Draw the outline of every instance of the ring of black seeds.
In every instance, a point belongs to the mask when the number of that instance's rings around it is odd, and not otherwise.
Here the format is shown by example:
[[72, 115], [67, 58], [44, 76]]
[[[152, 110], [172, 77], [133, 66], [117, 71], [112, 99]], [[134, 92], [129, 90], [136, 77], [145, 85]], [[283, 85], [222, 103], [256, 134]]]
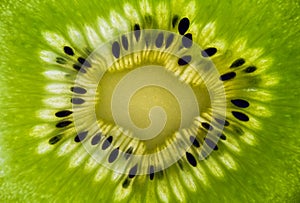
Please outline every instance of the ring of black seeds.
[[[114, 146], [113, 141], [113, 135], [103, 135], [99, 133], [94, 135], [90, 135], [89, 143], [95, 146], [99, 144], [101, 149], [106, 151], [108, 155], [106, 159], [108, 163], [113, 163], [118, 159], [121, 151], [119, 147]], [[129, 42], [127, 35], [123, 35], [117, 40], [111, 42], [111, 52], [114, 58], [118, 59], [122, 57], [123, 50], [128, 50], [132, 42]], [[182, 45], [180, 49], [185, 48], [184, 50], [188, 50], [193, 44], [193, 37], [191, 33], [187, 33], [190, 21], [186, 18], [184, 18], [179, 21], [178, 25], [182, 26], [181, 32], [182, 32]], [[156, 37], [152, 43], [158, 48], [161, 48], [165, 42], [165, 48], [169, 48], [173, 43], [175, 35], [171, 33], [164, 35], [164, 33], [158, 33]], [[71, 101], [73, 104], [78, 105], [85, 103], [83, 95], [87, 93], [87, 89], [78, 85], [70, 88], [70, 90], [75, 94]], [[125, 188], [130, 184], [130, 180], [136, 176], [141, 166], [137, 164], [127, 169], [128, 178], [124, 181], [122, 186]], [[79, 56], [77, 60], [79, 64], [74, 64], [77, 70], [88, 71], [92, 69], [84, 69], [92, 66], [88, 61], [90, 59]], [[150, 180], [152, 180], [156, 177], [163, 177], [163, 170], [154, 172], [159, 169], [154, 165], [149, 165], [148, 172]], [[187, 65], [192, 62], [192, 55], [184, 55], [179, 57], [177, 62], [179, 66]], [[209, 47], [199, 53], [198, 51], [199, 56], [210, 57], [217, 53], [217, 49], [214, 47]], [[186, 152], [186, 159], [191, 166], [196, 167], [197, 163], [196, 157], [193, 152]], [[142, 32], [139, 24], [134, 24], [133, 28], [134, 32], [133, 36], [137, 42], [141, 40]], [[191, 135], [190, 138], [191, 145], [195, 148], [200, 148], [202, 145], [196, 135]], [[88, 132], [81, 132], [75, 136], [74, 141], [77, 142], [82, 142], [87, 136]], [[130, 146], [123, 155], [127, 161], [133, 153], [134, 148]], [[205, 139], [205, 143], [211, 148], [217, 150], [218, 148], [216, 143], [209, 139]], [[211, 131], [214, 129], [210, 123], [202, 122], [201, 125], [205, 130]], [[69, 114], [68, 110], [63, 110], [56, 113], [59, 116], [66, 116]], [[236, 73], [232, 72], [235, 75], [231, 78], [226, 78], [226, 74], [222, 75], [220, 79], [228, 80], [235, 77]], [[220, 135], [221, 139], [226, 140], [226, 135]], [[147, 45], [147, 41], [145, 38], [146, 46], [150, 46]], [[183, 168], [182, 163], [179, 168]], [[226, 120], [224, 124], [228, 123]]]

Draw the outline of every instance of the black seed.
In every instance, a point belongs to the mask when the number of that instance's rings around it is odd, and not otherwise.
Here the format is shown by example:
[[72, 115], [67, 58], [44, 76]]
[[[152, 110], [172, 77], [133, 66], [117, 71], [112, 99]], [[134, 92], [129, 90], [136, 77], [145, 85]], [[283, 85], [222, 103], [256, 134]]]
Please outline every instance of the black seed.
[[220, 124], [225, 126], [229, 126], [230, 124], [226, 119], [225, 121], [217, 118], [214, 119]]
[[214, 150], [218, 148], [216, 144], [217, 143], [215, 143], [211, 140], [207, 138], [205, 138], [205, 142], [211, 149], [215, 149]]
[[58, 135], [56, 136], [55, 136], [50, 139], [49, 140], [49, 144], [53, 145], [60, 141], [62, 137], [62, 135]]
[[111, 144], [113, 140], [113, 138], [114, 137], [110, 136], [103, 142], [102, 146], [102, 150], [106, 150]]
[[200, 144], [195, 136], [190, 136], [190, 140], [193, 145], [198, 148], [200, 147]]
[[133, 147], [129, 147], [125, 153], [125, 159], [127, 160], [131, 155], [133, 151]]
[[185, 48], [190, 48], [192, 46], [193, 42], [192, 39], [193, 41], [192, 35], [193, 34], [189, 33], [185, 35], [184, 36], [182, 39], [182, 43]]
[[172, 19], [172, 26], [174, 29], [179, 19], [179, 16], [178, 15], [174, 15]]
[[122, 185], [123, 188], [127, 188], [129, 186], [130, 182], [130, 180], [126, 178]]
[[78, 62], [84, 66], [89, 67], [91, 67], [91, 64], [85, 59], [81, 57], [80, 56], [77, 60]]
[[230, 68], [235, 68], [241, 66], [245, 63], [245, 60], [242, 58], [240, 58], [236, 60], [231, 64]]
[[223, 134], [221, 134], [220, 137], [222, 140], [226, 140], [226, 136]]
[[217, 49], [213, 47], [209, 47], [211, 48], [208, 48], [202, 51], [201, 53], [203, 57], [210, 57], [214, 55], [217, 51]]
[[229, 126], [230, 124], [226, 119], [225, 122], [224, 126]]
[[156, 47], [159, 48], [162, 46], [164, 39], [163, 33], [159, 33], [155, 42]]
[[153, 180], [154, 178], [154, 166], [151, 165], [149, 168], [149, 172], [150, 180]]
[[173, 34], [170, 34], [167, 39], [166, 42], [166, 48], [168, 48], [171, 44], [173, 42], [174, 36]]
[[80, 64], [84, 64], [86, 60], [84, 58], [80, 57], [79, 56], [77, 60]]
[[186, 153], [186, 157], [188, 161], [192, 166], [196, 167], [197, 163], [195, 158], [191, 153], [187, 152]]
[[251, 66], [247, 67], [245, 70], [244, 68], [244, 72], [249, 73], [251, 73], [257, 70], [258, 69], [254, 66]]
[[71, 124], [73, 122], [71, 121], [62, 121], [56, 124], [57, 129], [58, 128], [62, 128], [67, 126]]
[[218, 147], [217, 144], [214, 148], [214, 150], [218, 150]]
[[81, 87], [71, 87], [71, 91], [78, 94], [85, 94], [87, 92], [86, 89], [85, 89]]
[[101, 133], [98, 133], [92, 138], [91, 143], [92, 145], [96, 145], [100, 142], [101, 138]]
[[88, 131], [83, 131], [85, 132], [81, 132], [76, 135], [74, 139], [74, 141], [78, 143], [79, 142], [83, 141], [86, 137], [88, 133]]
[[178, 64], [178, 65], [183, 66], [188, 64], [191, 60], [192, 59], [190, 55], [185, 55], [187, 56], [184, 56], [180, 58], [179, 57]]
[[73, 64], [73, 67], [74, 69], [83, 73], [86, 73], [86, 71], [83, 67], [79, 66], [81, 65]]
[[137, 42], [139, 40], [141, 32], [140, 34], [140, 28], [139, 24], [135, 24], [134, 27], [134, 34]]
[[232, 103], [236, 106], [241, 108], [245, 108], [249, 107], [249, 102], [245, 100], [241, 99], [234, 99], [236, 100], [231, 100]]
[[201, 123], [202, 127], [206, 129], [207, 130], [211, 130], [209, 131], [213, 130], [213, 127], [208, 123], [205, 122]]
[[55, 114], [56, 117], [66, 117], [73, 113], [73, 112], [68, 110], [65, 110], [57, 112]]
[[71, 56], [75, 55], [74, 54], [74, 52], [72, 48], [68, 46], [64, 46], [64, 48], [63, 48], [65, 53]]
[[112, 52], [115, 57], [115, 58], [119, 58], [120, 54], [120, 47], [119, 43], [115, 41], [112, 45]]
[[117, 158], [119, 154], [119, 148], [115, 148], [114, 151], [113, 149], [108, 159], [109, 164], [110, 163], [114, 162]]
[[73, 68], [79, 71], [81, 68], [82, 67], [76, 64], [75, 65], [74, 63]]
[[242, 121], [249, 121], [249, 117], [245, 114], [241, 112], [233, 111], [232, 112], [233, 116], [239, 120]]
[[220, 80], [222, 81], [226, 81], [232, 79], [236, 76], [236, 73], [234, 72], [228, 72], [230, 73], [226, 73], [220, 76]]
[[67, 63], [66, 59], [59, 57], [57, 57], [56, 60], [57, 63], [60, 64], [66, 64]]
[[84, 99], [78, 98], [72, 98], [71, 101], [71, 103], [76, 104], [82, 104], [86, 101]]
[[188, 18], [182, 18], [179, 23], [178, 26], [178, 30], [181, 35], [184, 35], [189, 28], [190, 22]]
[[127, 37], [124, 35], [122, 35], [122, 44], [125, 50], [128, 50], [128, 47], [129, 45]]
[[137, 172], [137, 165], [136, 165], [130, 169], [128, 177], [130, 178], [134, 178]]

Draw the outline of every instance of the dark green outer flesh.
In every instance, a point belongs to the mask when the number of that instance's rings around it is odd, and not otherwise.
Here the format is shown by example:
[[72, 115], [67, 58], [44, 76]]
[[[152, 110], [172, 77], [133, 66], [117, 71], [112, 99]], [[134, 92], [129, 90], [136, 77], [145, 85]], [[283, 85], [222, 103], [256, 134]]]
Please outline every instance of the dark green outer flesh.
[[[0, 201], [9, 202], [73, 201], [78, 202], [107, 201], [111, 198], [110, 189], [115, 187], [115, 183], [110, 180], [100, 183], [93, 182], [94, 174], [85, 172], [82, 168], [68, 169], [68, 157], [57, 158], [56, 154], [37, 155], [36, 150], [36, 144], [41, 140], [29, 136], [29, 130], [41, 121], [35, 117], [35, 112], [44, 106], [42, 102], [45, 92], [44, 87], [48, 82], [41, 73], [45, 70], [38, 56], [40, 49], [45, 49], [44, 42], [41, 32], [48, 30], [59, 33], [66, 33], [66, 25], [75, 25], [79, 28], [82, 23], [89, 25], [95, 24], [97, 16], [101, 15], [105, 17], [112, 7], [121, 12], [123, 2], [116, 6], [116, 2], [92, 1], [52, 1], [44, 4], [39, 1], [30, 0], [28, 1], [5, 1], [0, 4], [0, 45], [1, 49], [0, 62], [0, 90], [1, 94], [0, 103], [0, 165]], [[239, 165], [238, 170], [226, 172], [224, 177], [219, 179], [211, 178], [209, 187], [198, 188], [196, 194], [187, 190], [186, 201], [201, 202], [300, 202], [300, 192], [300, 116], [299, 94], [300, 85], [299, 16], [300, 6], [298, 1], [247, 1], [231, 3], [216, 1], [198, 1], [199, 10], [197, 18], [198, 22], [207, 22], [212, 20], [217, 22], [217, 36], [230, 42], [238, 36], [248, 37], [248, 45], [253, 48], [258, 47], [264, 48], [266, 57], [273, 57], [273, 64], [266, 74], [278, 74], [280, 79], [279, 84], [267, 89], [273, 93], [274, 99], [266, 105], [273, 114], [270, 118], [261, 119], [263, 129], [256, 132], [255, 136], [258, 143], [256, 146], [243, 146], [242, 152], [233, 157]], [[155, 186], [150, 184], [144, 188], [134, 186], [131, 198], [126, 200], [149, 202]], [[151, 199], [155, 202], [156, 196]]]

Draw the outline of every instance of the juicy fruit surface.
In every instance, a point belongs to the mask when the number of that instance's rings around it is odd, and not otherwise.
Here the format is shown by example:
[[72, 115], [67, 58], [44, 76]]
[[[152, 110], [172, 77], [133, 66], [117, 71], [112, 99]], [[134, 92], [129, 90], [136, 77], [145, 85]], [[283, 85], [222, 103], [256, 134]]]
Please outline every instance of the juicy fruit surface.
[[[1, 167], [0, 172], [0, 200], [11, 202], [18, 201], [38, 202], [42, 201], [71, 202], [101, 201], [141, 202], [177, 201], [196, 202], [259, 202], [263, 201], [282, 202], [299, 202], [299, 151], [299, 78], [299, 25], [299, 3], [295, 1], [268, 1], [250, 2], [200, 1], [129, 1], [70, 1], [41, 3], [37, 1], [24, 1], [10, 2], [1, 3], [1, 14], [0, 31], [1, 60], [0, 87], [1, 91], [0, 158]], [[53, 97], [45, 88], [54, 81], [45, 77], [45, 71], [53, 68], [40, 57], [42, 51], [47, 50], [53, 51], [59, 43], [51, 38], [54, 46], [49, 46], [44, 33], [54, 33], [71, 41], [75, 38], [69, 37], [70, 27], [78, 29], [84, 35], [88, 26], [97, 31], [101, 42], [105, 42], [108, 38], [131, 31], [137, 22], [142, 29], [149, 28], [168, 30], [178, 32], [177, 27], [173, 28], [172, 19], [175, 14], [181, 19], [187, 16], [191, 23], [190, 27], [194, 42], [206, 47], [217, 47], [218, 51], [213, 61], [221, 75], [231, 71], [228, 67], [237, 59], [244, 57], [257, 65], [257, 71], [253, 72], [255, 77], [242, 77], [242, 69], [236, 70], [238, 76], [230, 83], [223, 82], [229, 93], [249, 99], [250, 107], [255, 107], [246, 112], [252, 122], [237, 122], [234, 128], [225, 131], [227, 138], [207, 160], [198, 162], [196, 168], [184, 161], [183, 171], [176, 165], [166, 169], [160, 178], [156, 174], [153, 181], [147, 176], [136, 177], [127, 183], [122, 174], [117, 174], [104, 167], [90, 164], [89, 159], [81, 159], [80, 155], [86, 152], [79, 147], [69, 153], [60, 153], [62, 148], [54, 146], [47, 152], [47, 145], [42, 144], [54, 135], [51, 127], [36, 114], [42, 109], [49, 109], [44, 99]], [[112, 12], [121, 17], [123, 23], [113, 23]], [[82, 48], [80, 39], [71, 44], [77, 49]], [[44, 124], [36, 133], [32, 133], [38, 124]], [[48, 122], [50, 126], [55, 126], [56, 119]], [[239, 91], [241, 86], [248, 91]], [[239, 135], [241, 130], [247, 133]], [[235, 122], [233, 117], [231, 124]]]

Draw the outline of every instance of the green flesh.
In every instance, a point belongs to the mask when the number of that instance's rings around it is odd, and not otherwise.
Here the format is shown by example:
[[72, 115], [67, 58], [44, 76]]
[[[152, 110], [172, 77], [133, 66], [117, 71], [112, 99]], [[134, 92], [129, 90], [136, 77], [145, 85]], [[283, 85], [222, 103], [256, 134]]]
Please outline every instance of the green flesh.
[[[165, 2], [165, 9], [157, 9], [158, 1], [149, 1], [150, 13], [140, 8], [138, 1], [59, 1], [46, 3], [31, 0], [24, 2], [3, 2], [0, 7], [0, 44], [1, 50], [0, 97], [0, 165], [0, 200], [4, 202], [114, 202], [172, 202], [176, 201], [193, 202], [300, 202], [300, 189], [299, 96], [299, 52], [300, 34], [298, 26], [300, 5], [297, 1], [232, 2], [220, 1], [198, 1], [194, 10], [181, 1], [175, 3]], [[68, 79], [54, 81], [44, 76], [46, 70], [62, 70], [56, 65], [47, 63], [39, 58], [42, 50], [59, 52], [63, 57], [62, 47], [49, 46], [42, 33], [52, 32], [64, 37], [77, 52], [86, 57], [85, 48], [94, 49], [93, 44], [84, 45], [72, 42], [68, 34], [68, 26], [77, 28], [84, 34], [84, 25], [98, 30], [97, 19], [100, 16], [110, 24], [109, 17], [113, 10], [125, 20], [124, 29], [113, 29], [112, 35], [99, 38], [104, 42], [114, 36], [131, 31], [134, 24], [138, 23], [143, 28], [161, 29], [177, 32], [177, 27], [172, 28], [171, 23], [173, 15], [190, 18], [193, 41], [205, 48], [215, 46], [219, 52], [211, 58], [221, 75], [230, 71], [228, 67], [235, 60], [242, 57], [246, 59], [245, 67], [256, 65], [258, 69], [254, 73], [248, 74], [243, 73], [243, 68], [236, 68], [237, 77], [230, 81], [223, 82], [226, 91], [229, 125], [224, 131], [227, 139], [218, 143], [218, 150], [213, 152], [206, 160], [198, 162], [197, 167], [192, 167], [185, 159], [181, 160], [183, 170], [176, 164], [164, 170], [163, 175], [155, 174], [154, 180], [150, 180], [147, 174], [128, 180], [127, 175], [117, 174], [101, 165], [95, 164], [80, 144], [72, 145], [75, 149], [62, 151], [61, 145], [49, 145], [48, 140], [61, 132], [54, 127], [59, 119], [52, 117], [42, 120], [37, 113], [41, 110], [49, 110], [54, 113], [65, 108], [56, 108], [46, 105], [44, 100], [58, 95], [45, 90], [47, 86], [54, 83], [73, 85], [75, 70], [64, 70], [72, 76]], [[250, 117], [250, 122], [240, 122], [231, 115], [230, 110], [241, 110], [228, 101], [233, 98], [246, 99], [251, 105], [243, 111]], [[136, 9], [138, 19], [126, 14], [123, 8], [126, 2]], [[211, 29], [202, 37], [207, 23], [213, 23], [215, 28], [214, 35]], [[65, 133], [65, 141], [73, 141], [75, 131]], [[73, 94], [67, 90], [62, 96], [69, 100]], [[129, 180], [129, 184], [125, 189], [122, 185]], [[45, 127], [37, 130], [36, 125]]]

